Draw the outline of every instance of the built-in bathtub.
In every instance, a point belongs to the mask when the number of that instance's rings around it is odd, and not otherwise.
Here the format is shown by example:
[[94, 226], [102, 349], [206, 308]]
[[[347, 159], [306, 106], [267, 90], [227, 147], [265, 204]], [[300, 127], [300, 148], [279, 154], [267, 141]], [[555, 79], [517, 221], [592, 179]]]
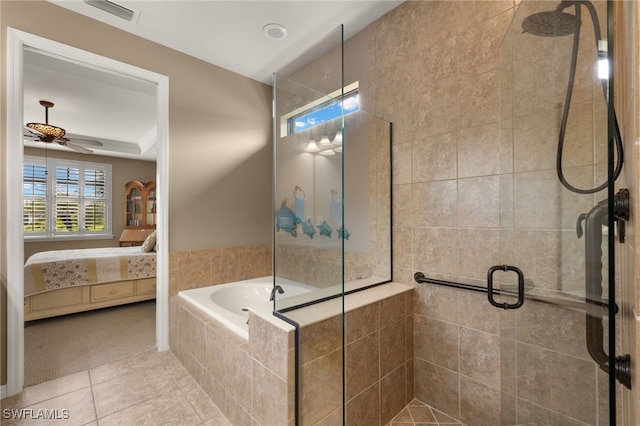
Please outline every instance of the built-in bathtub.
[[[412, 352], [405, 349], [413, 340], [413, 286], [395, 283], [371, 286], [368, 280], [345, 284], [345, 298], [328, 297], [338, 289], [321, 289], [292, 296], [298, 289], [285, 287], [285, 293], [276, 296], [278, 308], [287, 310], [286, 315], [297, 327], [272, 315], [273, 304], [268, 301], [273, 285], [271, 276], [235, 283], [212, 286], [220, 292], [212, 298], [224, 301], [211, 301], [211, 288], [188, 290], [170, 298], [170, 342], [172, 351], [232, 424], [279, 425], [295, 424], [296, 415], [303, 419], [325, 418], [338, 410], [341, 400], [335, 397], [335, 383], [324, 380], [309, 380], [298, 384], [298, 377], [316, 377], [318, 365], [323, 365], [323, 377], [340, 377], [344, 368], [353, 368], [357, 377], [370, 377], [384, 395], [405, 395], [405, 398], [396, 398], [394, 404], [378, 408], [386, 410], [381, 416], [391, 419], [414, 397], [406, 378], [413, 377]], [[330, 363], [326, 365], [327, 354], [339, 350], [343, 343], [339, 336], [347, 315], [357, 324], [362, 324], [367, 333], [375, 332], [381, 368], [377, 379], [370, 376], [369, 364], [360, 362], [360, 357], [344, 361], [356, 364]], [[295, 391], [317, 396], [320, 401], [332, 401], [320, 409], [312, 404], [299, 404], [300, 412], [296, 413]], [[324, 348], [302, 364], [295, 362], [300, 350], [299, 341], [311, 348]], [[364, 336], [350, 343], [352, 349], [371, 340]], [[240, 323], [235, 327], [227, 326], [232, 313]], [[245, 331], [233, 333], [233, 329], [251, 329], [250, 344]], [[241, 309], [250, 305], [250, 325], [246, 325], [247, 313]], [[211, 309], [222, 312], [215, 314], [201, 305], [215, 305]], [[234, 302], [221, 307], [229, 296]], [[258, 299], [251, 299], [250, 293], [258, 293]], [[359, 287], [363, 291], [353, 292], [353, 287]], [[302, 286], [302, 291], [309, 291], [308, 286]], [[361, 400], [355, 397], [352, 406]], [[320, 300], [310, 305], [309, 300]], [[195, 298], [194, 293], [203, 293]]]
[[[202, 310], [240, 336], [246, 339], [248, 338], [248, 307], [269, 302], [270, 297], [273, 287], [273, 276], [266, 276], [253, 279], [181, 291], [178, 295]], [[316, 289], [314, 287], [279, 278], [278, 283], [283, 289], [285, 293], [276, 295], [278, 302], [287, 297], [296, 296]]]

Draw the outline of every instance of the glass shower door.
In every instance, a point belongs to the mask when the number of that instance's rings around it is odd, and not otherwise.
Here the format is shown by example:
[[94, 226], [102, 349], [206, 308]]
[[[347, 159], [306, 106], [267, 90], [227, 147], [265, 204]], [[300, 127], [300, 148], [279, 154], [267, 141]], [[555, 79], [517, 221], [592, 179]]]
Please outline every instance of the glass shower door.
[[[501, 416], [503, 425], [532, 424], [541, 425], [612, 424], [610, 380], [608, 373], [608, 354], [612, 354], [608, 339], [609, 316], [610, 243], [613, 231], [611, 212], [614, 174], [619, 154], [613, 147], [615, 136], [608, 134], [607, 81], [598, 78], [597, 61], [606, 56], [606, 25], [598, 29], [598, 22], [608, 22], [606, 1], [575, 2], [523, 1], [518, 8], [500, 51], [501, 77], [500, 85], [501, 107], [500, 197], [501, 263], [518, 267], [522, 272], [524, 303], [519, 309], [503, 309], [501, 316]], [[518, 289], [518, 275], [512, 270], [499, 269], [493, 273], [494, 288], [507, 294], [494, 294], [498, 303], [513, 303]]]
[[[296, 378], [291, 381], [289, 424], [316, 424], [323, 421], [329, 424], [342, 424], [344, 416], [343, 392], [344, 364], [342, 296], [344, 292], [344, 227], [343, 223], [344, 173], [342, 143], [344, 134], [343, 101], [346, 95], [343, 77], [343, 29], [340, 25], [274, 74], [273, 88], [274, 128], [274, 172], [273, 187], [274, 207], [273, 262], [274, 284], [272, 294], [273, 314], [295, 326], [295, 360], [289, 371]], [[331, 312], [326, 311], [310, 315], [297, 309], [323, 299], [331, 300]]]
[[[360, 101], [371, 95], [366, 72], [357, 61], [366, 45], [362, 41], [343, 45], [343, 33], [341, 25], [311, 47], [295, 61], [274, 75], [274, 271], [273, 314], [296, 326], [295, 347], [295, 388], [290, 389], [295, 408], [295, 424], [368, 424], [387, 423], [406, 403], [404, 392], [409, 380], [404, 372], [410, 356], [404, 352], [404, 317], [392, 303], [394, 313], [383, 320], [374, 320], [368, 315], [379, 310], [378, 304], [353, 309], [346, 316], [344, 296], [388, 282], [391, 278], [391, 123], [369, 113]], [[379, 386], [386, 407], [376, 407]], [[287, 286], [293, 283], [307, 291], [298, 292]]]

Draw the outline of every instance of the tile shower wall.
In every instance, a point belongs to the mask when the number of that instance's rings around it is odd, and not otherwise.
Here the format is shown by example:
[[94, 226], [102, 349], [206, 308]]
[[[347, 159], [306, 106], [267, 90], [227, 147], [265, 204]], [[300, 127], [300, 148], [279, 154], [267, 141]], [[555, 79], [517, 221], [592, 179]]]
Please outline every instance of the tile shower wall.
[[177, 295], [179, 291], [190, 289], [266, 276], [272, 274], [272, 249], [270, 244], [206, 249], [175, 252], [169, 252], [169, 296]]
[[[393, 270], [394, 281], [411, 284], [414, 271], [423, 271], [428, 276], [485, 286], [487, 267], [502, 263], [505, 253], [500, 250], [514, 239], [501, 229], [522, 220], [531, 221], [536, 229], [526, 230], [531, 244], [519, 252], [520, 260], [534, 266], [545, 260], [558, 240], [558, 234], [539, 232], [551, 224], [541, 211], [532, 211], [527, 201], [557, 202], [550, 194], [558, 190], [552, 170], [537, 173], [527, 168], [526, 161], [542, 159], [525, 150], [529, 144], [513, 146], [512, 131], [534, 134], [545, 121], [514, 123], [504, 112], [514, 110], [514, 105], [501, 104], [501, 90], [505, 89], [501, 48], [520, 1], [428, 1], [404, 3], [368, 27], [371, 65], [374, 72], [369, 103], [375, 114], [394, 123], [393, 170]], [[584, 314], [530, 303], [512, 318], [487, 305], [486, 296], [417, 284], [414, 306], [414, 379], [415, 397], [468, 424], [514, 424], [515, 414], [506, 408], [519, 406], [519, 423], [531, 421], [554, 424], [596, 424], [606, 410], [596, 391], [606, 381], [585, 352], [583, 337]], [[554, 393], [553, 387], [541, 385], [563, 379], [583, 392], [584, 404], [566, 400], [568, 392]], [[582, 282], [579, 259], [557, 257], [567, 265], [577, 261], [575, 269], [562, 277], [567, 282], [576, 274], [574, 286]], [[537, 284], [555, 283], [552, 268], [535, 270]], [[529, 190], [527, 197], [513, 200], [499, 195], [512, 192], [514, 184]], [[555, 210], [553, 226], [562, 229], [571, 221]], [[595, 89], [581, 87], [584, 98], [595, 98]], [[593, 158], [588, 166], [598, 174], [595, 164], [603, 158]], [[556, 339], [546, 333], [553, 328], [561, 338]], [[561, 201], [576, 206], [575, 200], [569, 197]], [[512, 339], [518, 325], [518, 344]], [[547, 130], [557, 129], [555, 118]], [[513, 179], [514, 168], [523, 172]], [[526, 363], [531, 369], [514, 369]], [[591, 108], [585, 101], [577, 107]], [[584, 205], [593, 207], [595, 198]]]
[[[584, 342], [584, 312], [561, 309], [551, 306], [529, 301], [520, 309], [515, 319], [504, 317], [513, 313], [485, 307], [486, 295], [433, 286], [417, 285], [414, 308], [414, 330], [415, 396], [422, 401], [459, 418], [467, 424], [525, 424], [529, 423], [560, 424], [597, 424], [598, 408], [605, 408], [606, 400], [599, 400], [594, 390], [606, 382], [606, 376], [598, 371], [588, 354]], [[519, 417], [507, 409], [515, 406], [519, 405]], [[574, 398], [576, 390], [580, 390], [581, 399]], [[516, 325], [518, 337], [515, 341]]]
[[[342, 282], [342, 256], [340, 252], [333, 250], [318, 249], [313, 247], [309, 247], [281, 244], [276, 247], [276, 257], [280, 260], [278, 264], [278, 276], [284, 278], [311, 285], [318, 288], [325, 288]], [[374, 249], [371, 253], [344, 253], [344, 281], [349, 282], [359, 278], [375, 276], [382, 277], [389, 277], [389, 266], [375, 263], [380, 256]]]
[[[344, 357], [346, 380], [345, 388], [346, 414], [346, 424], [353, 426], [360, 425], [366, 426], [385, 425], [413, 399], [413, 362], [412, 358], [413, 334], [412, 307], [413, 293], [409, 291], [348, 312], [345, 317], [345, 348]], [[329, 425], [342, 424], [342, 365], [343, 361], [342, 338], [342, 316], [337, 316], [300, 328], [300, 425]]]

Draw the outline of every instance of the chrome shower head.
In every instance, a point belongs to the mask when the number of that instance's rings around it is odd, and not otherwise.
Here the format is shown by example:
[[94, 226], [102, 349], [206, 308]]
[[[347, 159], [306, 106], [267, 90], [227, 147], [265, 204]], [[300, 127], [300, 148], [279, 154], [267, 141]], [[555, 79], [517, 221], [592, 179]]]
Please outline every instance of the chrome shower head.
[[561, 11], [574, 4], [574, 1], [562, 1], [555, 10], [551, 11], [541, 12], [533, 14], [525, 18], [522, 23], [522, 28], [523, 32], [538, 36], [551, 37], [556, 37], [570, 35], [575, 33], [580, 24], [578, 18], [572, 14]]

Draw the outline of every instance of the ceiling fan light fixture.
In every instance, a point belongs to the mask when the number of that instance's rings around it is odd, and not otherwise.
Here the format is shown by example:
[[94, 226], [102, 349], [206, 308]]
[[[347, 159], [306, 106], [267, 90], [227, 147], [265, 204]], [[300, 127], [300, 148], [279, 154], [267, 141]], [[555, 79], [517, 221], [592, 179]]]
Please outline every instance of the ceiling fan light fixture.
[[48, 109], [53, 107], [55, 103], [41, 99], [38, 103], [45, 108], [45, 123], [26, 123], [25, 128], [29, 134], [25, 135], [25, 142], [32, 141], [39, 141], [47, 144], [55, 142], [59, 145], [64, 146], [85, 154], [94, 152], [93, 151], [77, 144], [89, 144], [95, 146], [102, 146], [103, 144], [99, 141], [88, 139], [74, 138], [70, 139], [64, 138], [66, 131], [62, 128], [55, 126], [49, 124], [48, 113]]
[[54, 138], [62, 138], [66, 134], [65, 130], [59, 127], [53, 126], [48, 124], [38, 123], [27, 123], [26, 126], [46, 136]]

